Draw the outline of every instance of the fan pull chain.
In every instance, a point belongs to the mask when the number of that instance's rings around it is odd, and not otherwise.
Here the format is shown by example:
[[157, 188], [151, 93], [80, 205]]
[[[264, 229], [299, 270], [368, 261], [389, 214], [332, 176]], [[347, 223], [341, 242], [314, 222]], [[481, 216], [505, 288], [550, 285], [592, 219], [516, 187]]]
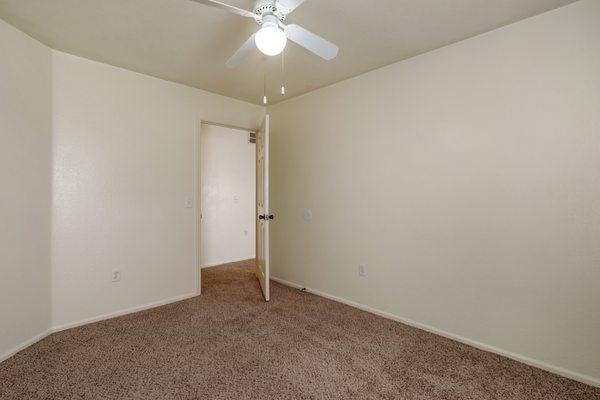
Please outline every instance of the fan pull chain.
[[265, 106], [268, 102], [267, 94], [266, 89], [267, 89], [266, 78], [266, 72], [265, 70], [263, 77], [263, 103]]
[[284, 58], [285, 50], [280, 54], [282, 54], [281, 59], [281, 70], [282, 78], [281, 91], [281, 95], [284, 96], [286, 92], [285, 83], [285, 77]]

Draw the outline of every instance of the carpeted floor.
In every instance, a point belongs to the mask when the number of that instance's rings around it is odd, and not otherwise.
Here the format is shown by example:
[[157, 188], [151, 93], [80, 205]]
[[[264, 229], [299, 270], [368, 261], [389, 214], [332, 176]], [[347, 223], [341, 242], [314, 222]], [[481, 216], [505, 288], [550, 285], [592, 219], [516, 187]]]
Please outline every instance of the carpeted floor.
[[431, 334], [331, 301], [272, 282], [272, 301], [267, 304], [262, 301], [257, 282], [248, 263], [237, 263], [203, 270], [203, 296], [170, 305], [54, 334], [0, 364], [0, 399], [178, 399], [436, 399], [508, 399], [512, 400], [559, 399], [600, 400], [600, 390]]

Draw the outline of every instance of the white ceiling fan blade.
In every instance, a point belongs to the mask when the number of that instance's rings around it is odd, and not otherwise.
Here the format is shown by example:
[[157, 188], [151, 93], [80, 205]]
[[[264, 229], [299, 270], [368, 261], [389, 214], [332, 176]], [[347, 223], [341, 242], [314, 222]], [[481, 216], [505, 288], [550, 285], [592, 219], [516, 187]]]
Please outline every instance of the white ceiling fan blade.
[[277, 0], [278, 6], [277, 8], [283, 12], [284, 14], [288, 14], [290, 13], [304, 2], [306, 0]]
[[225, 10], [230, 12], [244, 17], [254, 18], [258, 17], [255, 14], [249, 11], [233, 6], [214, 0], [190, 0], [192, 1]]
[[295, 24], [285, 26], [285, 32], [288, 38], [303, 47], [326, 60], [331, 60], [337, 56], [339, 49], [336, 45], [309, 31]]
[[233, 55], [226, 63], [227, 68], [234, 68], [238, 66], [241, 62], [250, 52], [254, 47], [254, 41], [255, 33], [248, 38], [248, 39]]

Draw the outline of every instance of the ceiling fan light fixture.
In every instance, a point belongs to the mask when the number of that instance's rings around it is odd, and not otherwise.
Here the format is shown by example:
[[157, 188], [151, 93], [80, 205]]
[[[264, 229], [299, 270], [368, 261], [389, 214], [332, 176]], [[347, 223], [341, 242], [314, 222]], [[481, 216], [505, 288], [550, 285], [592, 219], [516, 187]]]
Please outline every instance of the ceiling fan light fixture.
[[287, 36], [279, 27], [277, 23], [272, 23], [268, 22], [263, 24], [262, 28], [255, 34], [255, 44], [260, 51], [266, 55], [273, 56], [280, 54], [284, 49], [287, 43]]
[[195, 2], [230, 12], [239, 16], [254, 20], [261, 27], [259, 31], [251, 35], [226, 62], [227, 68], [236, 68], [244, 58], [250, 54], [254, 47], [253, 42], [262, 53], [269, 56], [275, 56], [281, 53], [285, 49], [288, 39], [293, 42], [327, 61], [334, 59], [338, 55], [339, 47], [314, 33], [296, 24], [284, 24], [289, 13], [292, 12], [306, 0], [254, 0], [254, 6], [253, 11], [247, 10], [227, 4], [221, 0], [190, 0]]

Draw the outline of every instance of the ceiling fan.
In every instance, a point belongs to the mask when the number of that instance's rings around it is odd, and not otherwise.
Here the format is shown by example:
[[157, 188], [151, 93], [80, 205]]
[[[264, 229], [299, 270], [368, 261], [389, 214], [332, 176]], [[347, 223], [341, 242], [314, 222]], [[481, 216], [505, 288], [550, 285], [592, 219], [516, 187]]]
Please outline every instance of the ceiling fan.
[[336, 45], [296, 24], [284, 25], [285, 17], [306, 0], [256, 0], [253, 11], [249, 11], [214, 0], [191, 0], [193, 1], [228, 11], [243, 17], [254, 19], [261, 27], [257, 32], [250, 36], [226, 63], [227, 67], [234, 68], [239, 65], [242, 60], [252, 49], [254, 44], [263, 53], [269, 56], [279, 55], [284, 49], [288, 39], [326, 60], [330, 60], [336, 57], [339, 49]]

